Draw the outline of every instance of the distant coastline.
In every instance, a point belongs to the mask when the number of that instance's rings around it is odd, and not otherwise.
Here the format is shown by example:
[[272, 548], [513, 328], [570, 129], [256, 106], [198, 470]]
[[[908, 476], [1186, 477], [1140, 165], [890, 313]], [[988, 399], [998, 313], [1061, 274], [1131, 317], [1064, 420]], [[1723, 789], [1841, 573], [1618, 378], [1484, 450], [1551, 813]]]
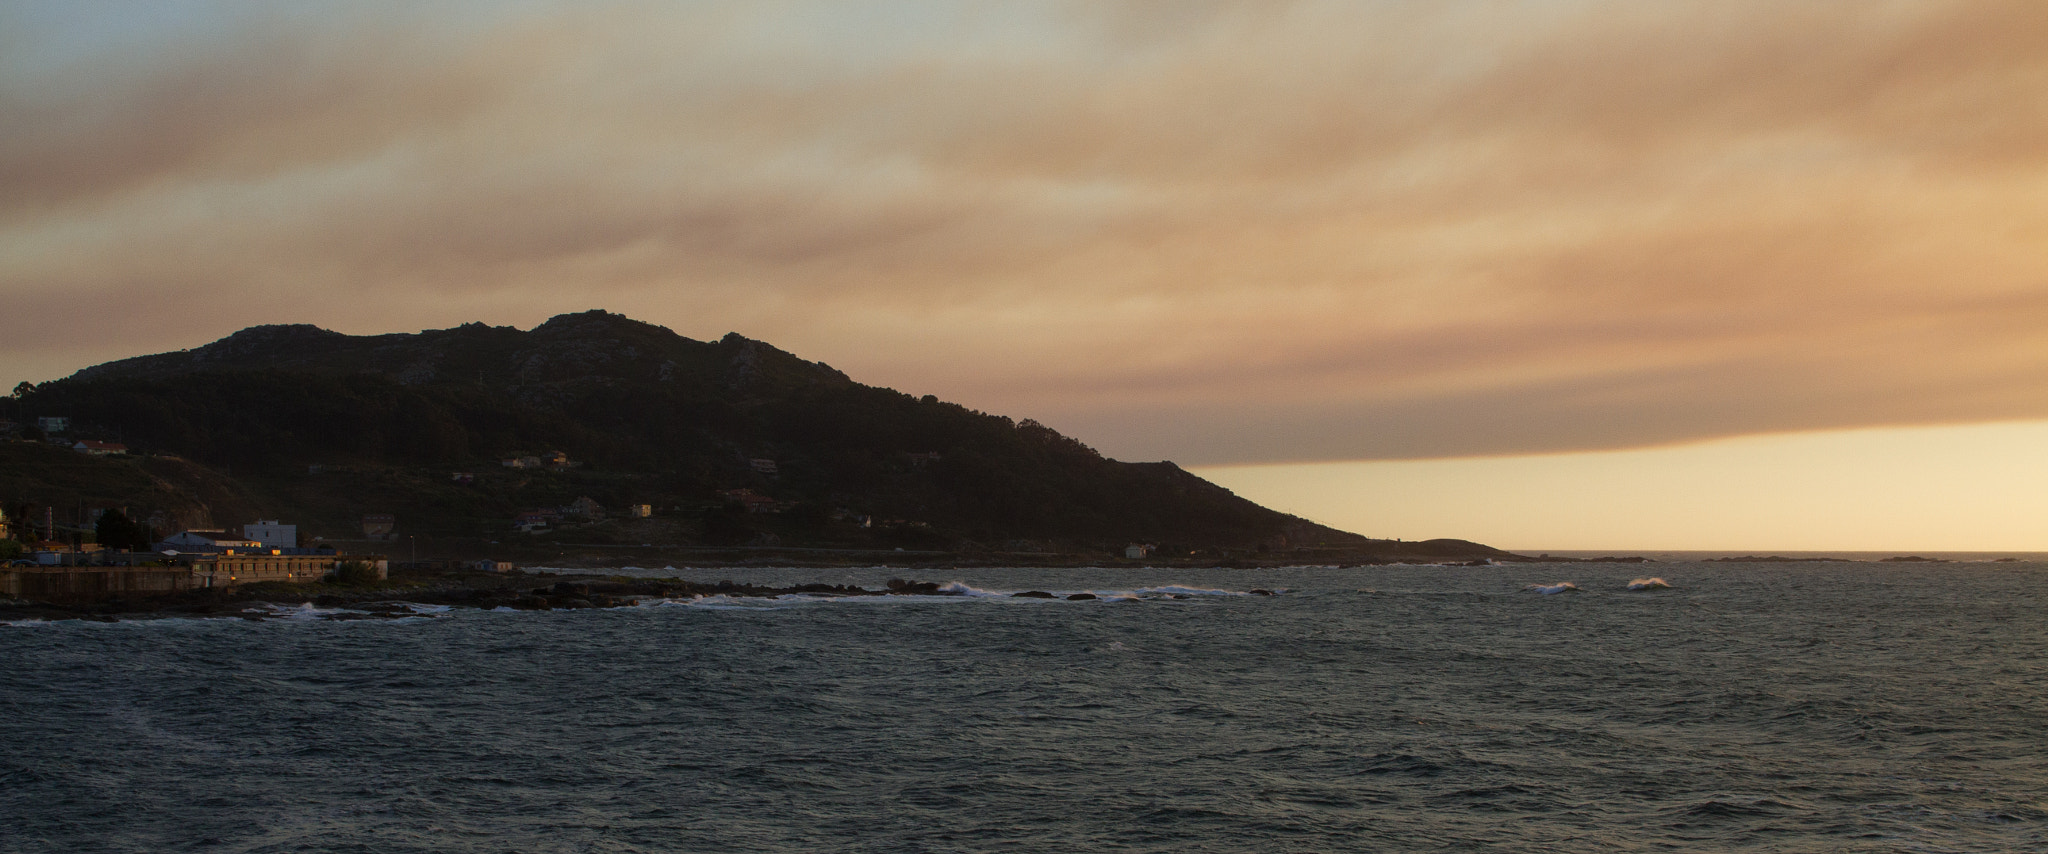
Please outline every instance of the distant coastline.
[[1852, 551], [1746, 549], [1742, 550], [1607, 549], [1601, 550], [1543, 549], [1513, 549], [1517, 554], [1576, 559], [1610, 556], [1637, 556], [1660, 562], [1704, 561], [1751, 557], [1780, 558], [1790, 560], [1825, 560], [1867, 562], [1883, 562], [1888, 559], [1917, 557], [1950, 562], [1990, 562], [2007, 561], [2048, 562], [2048, 551], [1950, 551], [1928, 550]]

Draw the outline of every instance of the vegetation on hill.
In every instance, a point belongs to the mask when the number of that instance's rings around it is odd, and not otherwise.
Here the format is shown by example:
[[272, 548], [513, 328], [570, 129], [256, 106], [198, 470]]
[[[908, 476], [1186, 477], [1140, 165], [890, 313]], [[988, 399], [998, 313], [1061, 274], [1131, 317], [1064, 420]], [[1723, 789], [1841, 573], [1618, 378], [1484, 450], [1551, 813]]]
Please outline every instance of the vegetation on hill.
[[[116, 361], [17, 392], [8, 417], [27, 424], [38, 416], [68, 416], [73, 436], [119, 440], [151, 458], [87, 458], [13, 449], [0, 489], [4, 500], [125, 505], [138, 520], [154, 513], [226, 524], [287, 516], [331, 537], [351, 536], [362, 513], [393, 512], [407, 534], [512, 538], [512, 518], [524, 509], [562, 507], [584, 496], [613, 511], [640, 503], [656, 508], [652, 519], [591, 525], [542, 536], [572, 539], [654, 537], [683, 544], [749, 543], [1030, 550], [1100, 550], [1135, 542], [1220, 551], [1317, 545], [1363, 547], [1375, 542], [1256, 506], [1171, 464], [1115, 462], [1045, 426], [857, 383], [831, 368], [736, 335], [705, 343], [603, 311], [558, 316], [530, 331], [476, 324], [412, 334], [349, 336], [308, 326], [255, 326], [199, 349]], [[510, 469], [500, 460], [565, 453], [574, 466]], [[741, 489], [769, 499], [750, 513], [728, 492]]]

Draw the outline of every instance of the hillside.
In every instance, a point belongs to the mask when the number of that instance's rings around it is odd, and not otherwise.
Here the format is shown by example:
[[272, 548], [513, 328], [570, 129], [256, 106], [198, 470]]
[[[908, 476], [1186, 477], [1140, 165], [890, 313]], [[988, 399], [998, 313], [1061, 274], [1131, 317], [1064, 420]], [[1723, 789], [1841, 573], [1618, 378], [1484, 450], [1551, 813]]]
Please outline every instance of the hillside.
[[[302, 325], [253, 327], [194, 350], [132, 358], [89, 368], [8, 401], [11, 418], [29, 425], [39, 416], [67, 416], [72, 437], [120, 440], [140, 454], [175, 456], [215, 474], [214, 496], [167, 497], [159, 485], [120, 496], [138, 517], [157, 511], [182, 520], [234, 525], [255, 514], [299, 520], [311, 532], [346, 538], [364, 513], [393, 513], [402, 532], [418, 536], [729, 545], [754, 543], [1094, 553], [1136, 541], [1213, 554], [1308, 547], [1389, 550], [1397, 547], [1256, 506], [1169, 463], [1116, 462], [1044, 426], [855, 382], [841, 372], [736, 334], [707, 343], [603, 311], [557, 316], [530, 331], [476, 324], [412, 334], [351, 336]], [[570, 504], [583, 496], [614, 512], [639, 503], [655, 507], [654, 518], [564, 525], [539, 536], [511, 533], [515, 513]], [[115, 501], [117, 488], [73, 496], [20, 471], [0, 484], [9, 502]], [[557, 453], [576, 465], [507, 469], [500, 461]], [[747, 513], [728, 491], [750, 489], [764, 512]], [[162, 460], [94, 460], [146, 473]], [[1493, 551], [1447, 543], [1442, 549], [1469, 556]]]

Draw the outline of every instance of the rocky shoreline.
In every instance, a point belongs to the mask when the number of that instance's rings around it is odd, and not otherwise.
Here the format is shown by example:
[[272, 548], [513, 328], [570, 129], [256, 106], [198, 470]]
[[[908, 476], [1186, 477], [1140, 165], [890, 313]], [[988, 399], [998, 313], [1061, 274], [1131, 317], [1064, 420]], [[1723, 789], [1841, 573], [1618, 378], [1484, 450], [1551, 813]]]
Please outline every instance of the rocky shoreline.
[[[708, 583], [665, 578], [643, 579], [556, 575], [549, 573], [401, 573], [382, 583], [355, 587], [335, 584], [254, 584], [231, 588], [192, 591], [143, 599], [112, 599], [89, 603], [53, 603], [0, 599], [0, 622], [78, 620], [109, 622], [175, 618], [212, 618], [252, 620], [302, 618], [308, 612], [291, 610], [279, 603], [300, 603], [322, 611], [321, 619], [395, 619], [448, 608], [503, 609], [531, 611], [629, 607], [650, 600], [684, 600], [714, 597], [765, 599], [796, 595], [829, 597], [931, 596], [958, 595], [936, 582], [891, 579], [883, 589], [816, 583], [776, 587], [723, 581]], [[1016, 598], [1092, 600], [1097, 596], [1082, 592], [1063, 596], [1032, 589], [1014, 594]], [[1274, 595], [1272, 591], [1254, 588], [1252, 595]]]

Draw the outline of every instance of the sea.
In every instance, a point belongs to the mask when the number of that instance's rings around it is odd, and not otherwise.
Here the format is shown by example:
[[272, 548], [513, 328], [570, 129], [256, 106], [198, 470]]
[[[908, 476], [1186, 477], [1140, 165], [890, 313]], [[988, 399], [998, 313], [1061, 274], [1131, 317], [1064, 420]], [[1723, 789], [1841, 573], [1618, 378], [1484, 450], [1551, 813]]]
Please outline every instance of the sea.
[[[2048, 852], [2048, 562], [1737, 563], [1679, 560], [1653, 564], [1244, 568], [906, 569], [648, 568], [630, 572], [712, 581], [881, 585], [893, 575], [946, 583], [952, 596], [709, 598], [596, 610], [521, 612], [416, 607], [413, 617], [374, 620], [284, 600], [239, 618], [0, 624], [0, 852], [1298, 852], [1365, 851], [1636, 852]], [[1094, 600], [1015, 598], [1028, 589]]]

